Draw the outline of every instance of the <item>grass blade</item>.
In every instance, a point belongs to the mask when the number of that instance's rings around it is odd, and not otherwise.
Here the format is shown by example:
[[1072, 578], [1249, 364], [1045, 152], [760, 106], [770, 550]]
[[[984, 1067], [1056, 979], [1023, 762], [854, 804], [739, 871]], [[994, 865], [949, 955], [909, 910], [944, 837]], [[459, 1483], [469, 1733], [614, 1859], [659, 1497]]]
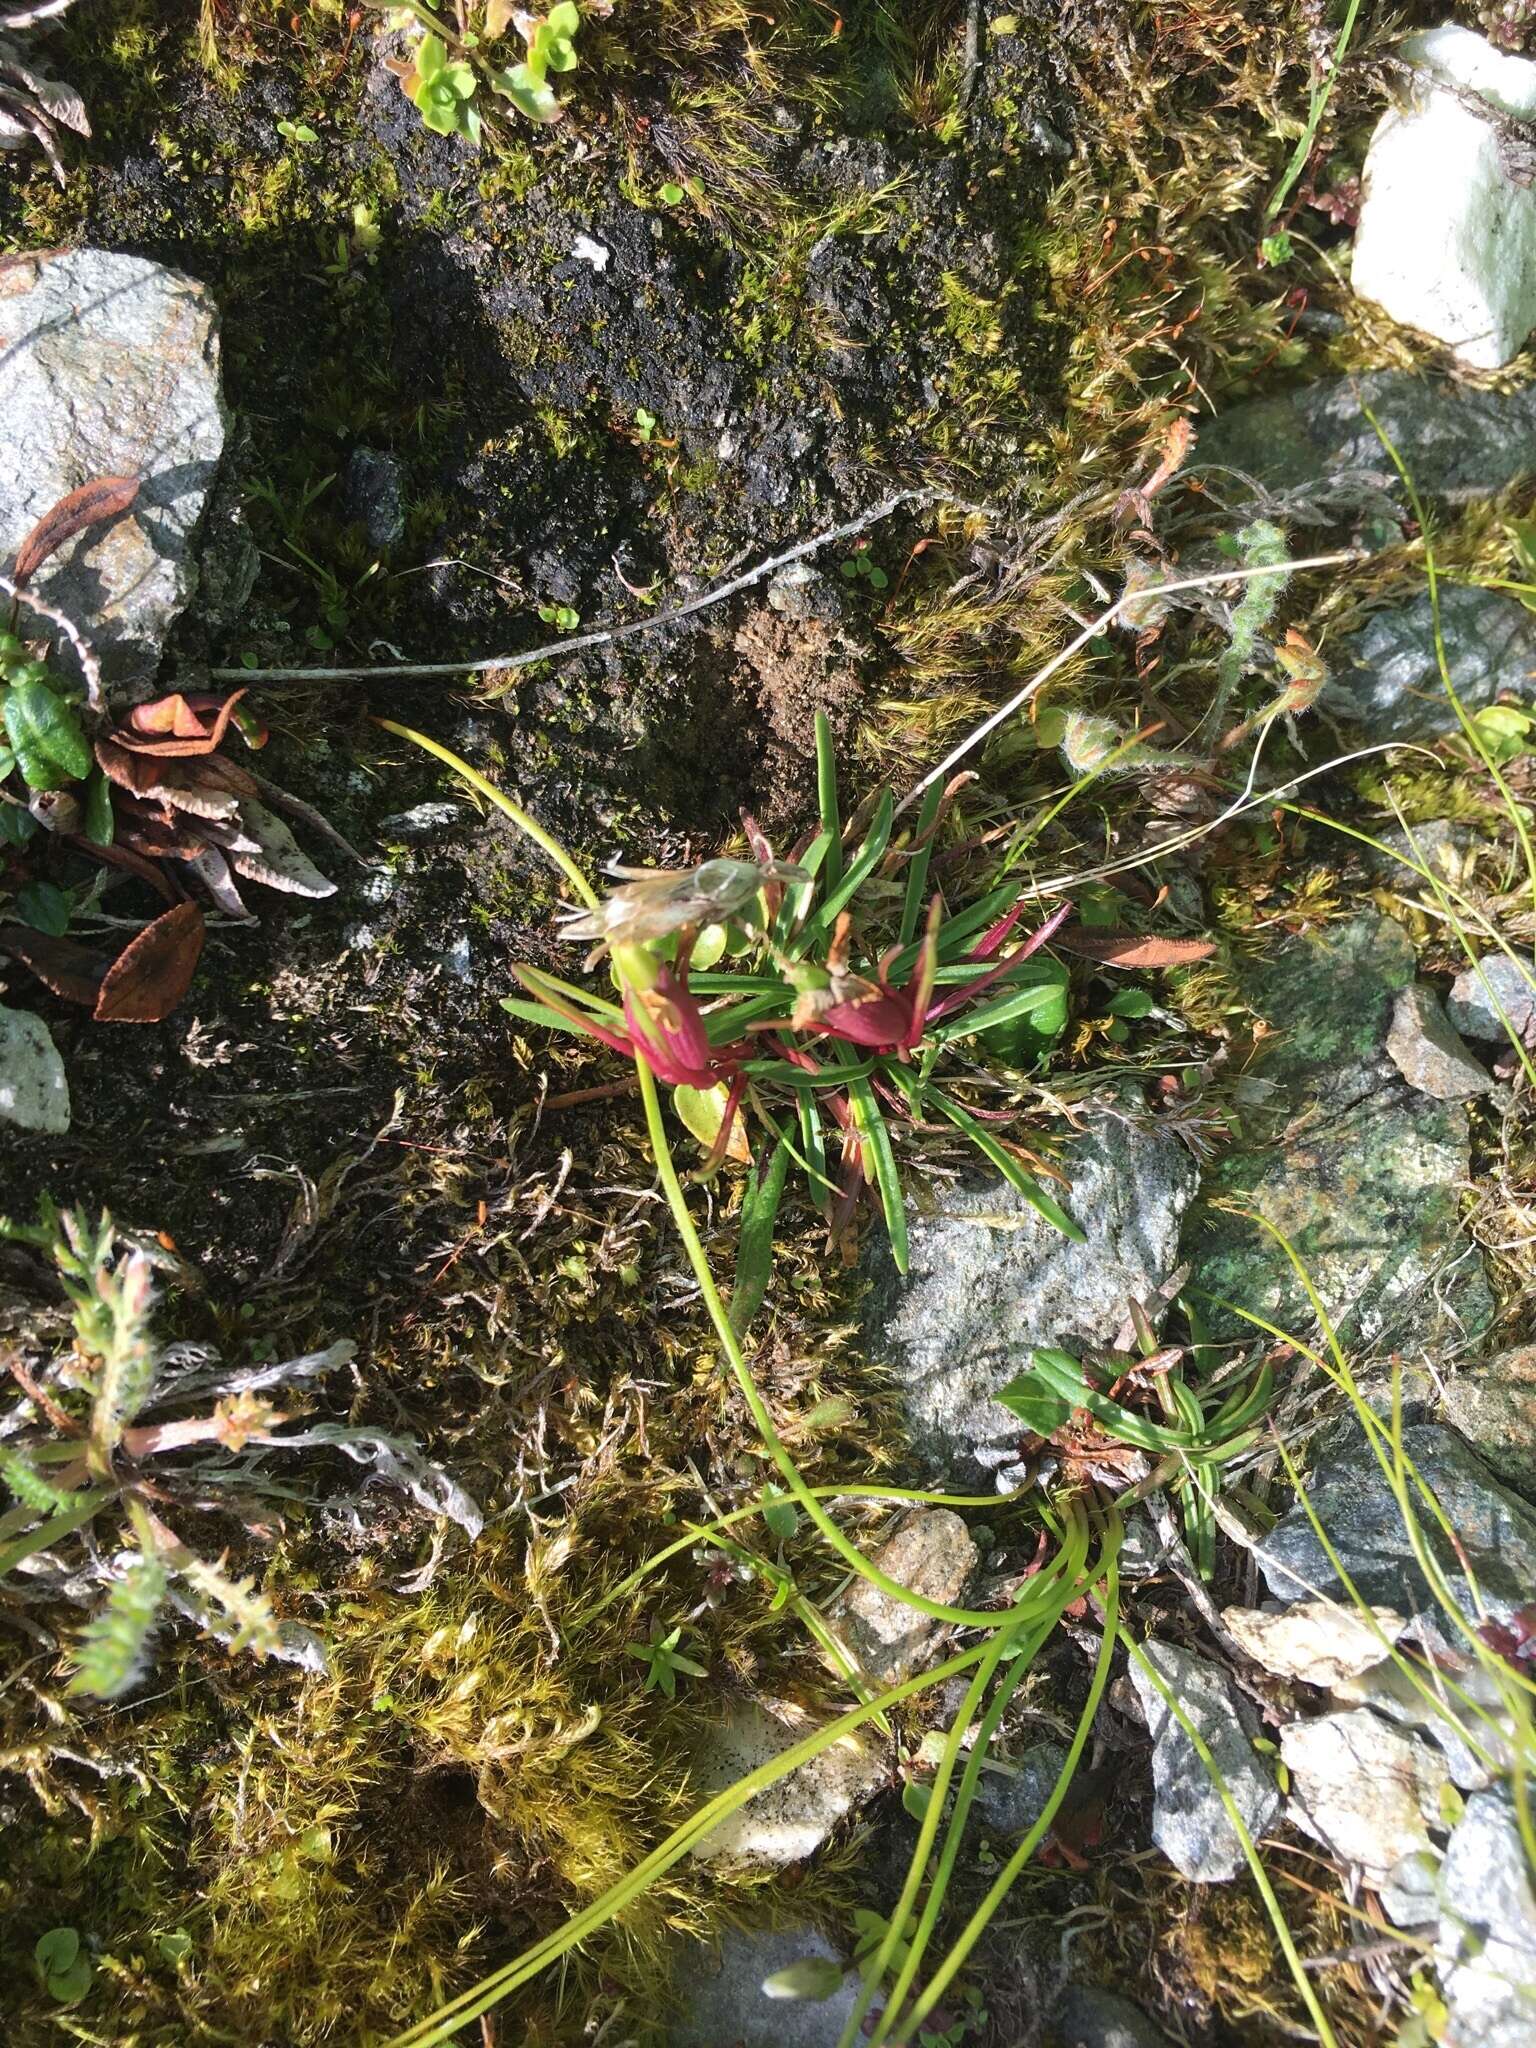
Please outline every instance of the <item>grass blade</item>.
[[775, 1144], [765, 1163], [759, 1155], [749, 1170], [741, 1211], [734, 1285], [730, 1305], [730, 1319], [739, 1337], [744, 1334], [764, 1300], [771, 1275], [774, 1227], [786, 1181], [790, 1157], [788, 1144], [782, 1139]]
[[940, 1091], [930, 1089], [926, 1099], [970, 1139], [1026, 1201], [1057, 1229], [1074, 1242], [1086, 1242], [1086, 1235], [1066, 1211], [1041, 1187], [1036, 1179], [967, 1111]]

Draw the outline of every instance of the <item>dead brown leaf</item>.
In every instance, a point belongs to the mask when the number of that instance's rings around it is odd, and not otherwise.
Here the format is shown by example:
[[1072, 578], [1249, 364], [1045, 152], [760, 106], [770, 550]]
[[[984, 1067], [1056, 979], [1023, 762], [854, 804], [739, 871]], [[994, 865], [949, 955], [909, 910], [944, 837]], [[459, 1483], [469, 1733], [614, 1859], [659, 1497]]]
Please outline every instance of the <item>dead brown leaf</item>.
[[141, 484], [137, 477], [117, 476], [93, 480], [64, 495], [36, 524], [18, 549], [12, 574], [15, 584], [26, 585], [42, 564], [66, 542], [88, 526], [116, 518], [133, 506]]
[[98, 1021], [158, 1023], [171, 1013], [186, 995], [199, 959], [205, 936], [204, 914], [196, 904], [187, 901], [163, 913], [134, 937], [105, 974], [93, 1010]]
[[1054, 941], [1059, 948], [1106, 966], [1128, 969], [1159, 969], [1188, 964], [1209, 957], [1215, 950], [1214, 942], [1170, 938], [1135, 934], [1089, 932], [1078, 925], [1059, 931]]

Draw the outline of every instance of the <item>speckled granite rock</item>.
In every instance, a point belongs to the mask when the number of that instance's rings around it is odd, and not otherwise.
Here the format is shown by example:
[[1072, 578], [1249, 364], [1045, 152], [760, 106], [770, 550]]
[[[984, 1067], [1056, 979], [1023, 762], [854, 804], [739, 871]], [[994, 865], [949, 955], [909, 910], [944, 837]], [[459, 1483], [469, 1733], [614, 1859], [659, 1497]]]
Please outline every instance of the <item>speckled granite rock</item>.
[[1072, 1185], [1067, 1204], [1086, 1233], [1086, 1243], [1072, 1243], [1040, 1218], [1015, 1191], [999, 1180], [971, 1180], [943, 1191], [933, 1212], [910, 1217], [910, 1273], [898, 1276], [883, 1240], [868, 1254], [873, 1281], [864, 1315], [871, 1359], [894, 1368], [917, 1453], [931, 1471], [973, 1484], [979, 1473], [995, 1473], [1005, 1485], [1021, 1426], [992, 1396], [1027, 1366], [1033, 1346], [1108, 1343], [1125, 1317], [1129, 1296], [1147, 1297], [1174, 1268], [1180, 1219], [1195, 1190], [1197, 1172], [1188, 1151], [1168, 1134], [1109, 1118], [1064, 1154]]
[[[854, 1732], [763, 1791], [701, 1839], [692, 1852], [703, 1861], [729, 1861], [771, 1868], [798, 1861], [814, 1852], [838, 1824], [879, 1787], [886, 1775], [886, 1762], [873, 1739]], [[695, 1786], [701, 1797], [713, 1796], [800, 1741], [815, 1726], [786, 1712], [783, 1718], [750, 1701], [732, 1701], [725, 1707], [721, 1721], [695, 1762]]]
[[[1154, 1785], [1153, 1841], [1185, 1877], [1202, 1884], [1234, 1878], [1245, 1866], [1243, 1848], [1205, 1764], [1156, 1685], [1134, 1658], [1128, 1669], [1154, 1743], [1152, 1762]], [[1258, 1719], [1220, 1667], [1175, 1645], [1150, 1640], [1142, 1645], [1145, 1656], [1207, 1746], [1251, 1837], [1261, 1834], [1279, 1809], [1280, 1795], [1272, 1770], [1252, 1745]]]
[[198, 587], [195, 545], [224, 444], [226, 420], [220, 389], [216, 308], [202, 284], [141, 257], [80, 248], [27, 258], [0, 273], [0, 404], [8, 459], [0, 469], [0, 556], [10, 556], [33, 524], [65, 493], [98, 476], [137, 475], [143, 482], [132, 512], [67, 544], [36, 578], [37, 592], [76, 620], [99, 655], [107, 684], [141, 691], [153, 680], [168, 633]]
[[[1273, 1030], [1252, 1070], [1274, 1086], [1273, 1114], [1212, 1166], [1203, 1190], [1257, 1212], [1291, 1241], [1346, 1341], [1374, 1344], [1405, 1336], [1459, 1346], [1488, 1327], [1494, 1304], [1480, 1254], [1460, 1229], [1460, 1196], [1470, 1174], [1468, 1117], [1460, 1102], [1437, 1101], [1406, 1085], [1384, 1051], [1398, 993], [1412, 982], [1416, 962], [1406, 934], [1390, 920], [1371, 915], [1290, 940], [1250, 972], [1248, 993]], [[1316, 1322], [1305, 1291], [1282, 1247], [1244, 1218], [1202, 1204], [1186, 1236], [1195, 1285], [1307, 1337]], [[1229, 1342], [1249, 1328], [1234, 1313], [1213, 1307], [1212, 1331]]]
[[[916, 1672], [945, 1624], [886, 1594], [866, 1580], [857, 1579], [832, 1617], [845, 1643], [870, 1681], [885, 1688]], [[872, 1561], [891, 1579], [937, 1604], [959, 1606], [979, 1555], [962, 1517], [948, 1509], [918, 1509], [875, 1553]]]
[[1442, 1377], [1445, 1416], [1480, 1455], [1498, 1477], [1529, 1500], [1536, 1502], [1536, 1344], [1508, 1349], [1488, 1361], [1466, 1364]]
[[667, 2037], [672, 2048], [835, 2048], [858, 2000], [859, 1974], [848, 1970], [834, 1995], [821, 2001], [784, 2001], [764, 1996], [762, 1982], [802, 1959], [813, 1957], [836, 1963], [842, 1960], [826, 1939], [812, 1927], [772, 1930], [727, 1928], [717, 1949], [693, 1943], [675, 1959], [674, 1981], [682, 1995], [682, 2010]]

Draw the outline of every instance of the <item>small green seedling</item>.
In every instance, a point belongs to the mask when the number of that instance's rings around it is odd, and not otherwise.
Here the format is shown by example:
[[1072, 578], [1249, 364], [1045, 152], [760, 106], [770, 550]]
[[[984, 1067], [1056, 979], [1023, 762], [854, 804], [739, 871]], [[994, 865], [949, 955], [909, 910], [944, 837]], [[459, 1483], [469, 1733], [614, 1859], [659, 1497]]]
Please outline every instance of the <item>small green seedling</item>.
[[34, 1946], [34, 1959], [39, 1977], [48, 1995], [61, 2004], [76, 2004], [87, 1994], [93, 1974], [90, 1958], [83, 1953], [79, 1933], [73, 1927], [57, 1927], [42, 1935]]
[[680, 205], [686, 196], [685, 187], [675, 182], [670, 181], [659, 187], [658, 196], [663, 203], [670, 207]]
[[669, 1698], [675, 1697], [678, 1672], [701, 1678], [708, 1675], [707, 1668], [684, 1655], [677, 1649], [682, 1633], [681, 1624], [663, 1634], [659, 1622], [653, 1622], [649, 1641], [626, 1644], [626, 1653], [644, 1662], [647, 1668], [642, 1691], [659, 1690]]
[[1264, 236], [1260, 244], [1260, 257], [1263, 265], [1268, 268], [1280, 268], [1290, 262], [1294, 253], [1294, 246], [1291, 235], [1283, 229]]
[[645, 445], [652, 442], [658, 422], [656, 416], [641, 405], [635, 409], [634, 420], [638, 440]]
[[873, 592], [886, 589], [890, 580], [886, 571], [875, 563], [866, 547], [860, 546], [856, 554], [840, 563], [840, 572], [845, 579], [851, 582], [863, 578]]
[[283, 119], [276, 122], [276, 132], [286, 140], [302, 148], [318, 143], [319, 137], [316, 131], [306, 123]]
[[178, 1968], [192, 1954], [193, 1940], [184, 1926], [179, 1926], [158, 1938], [156, 1946], [159, 1953], [165, 1961]]
[[423, 123], [430, 131], [444, 136], [459, 135], [469, 143], [477, 146], [482, 132], [481, 116], [474, 102], [478, 81], [471, 65], [461, 59], [450, 59], [446, 45], [439, 35], [425, 34], [416, 50], [413, 70], [402, 78], [402, 87], [422, 116]]
[[538, 607], [538, 616], [544, 623], [552, 625], [562, 633], [574, 632], [581, 624], [579, 612], [567, 605], [550, 604]]
[[559, 121], [564, 110], [548, 81], [548, 73], [563, 74], [576, 69], [579, 61], [573, 43], [581, 22], [580, 11], [572, 0], [558, 0], [545, 17], [517, 17], [528, 46], [524, 61], [489, 74], [492, 88], [509, 99], [530, 120], [542, 125]]

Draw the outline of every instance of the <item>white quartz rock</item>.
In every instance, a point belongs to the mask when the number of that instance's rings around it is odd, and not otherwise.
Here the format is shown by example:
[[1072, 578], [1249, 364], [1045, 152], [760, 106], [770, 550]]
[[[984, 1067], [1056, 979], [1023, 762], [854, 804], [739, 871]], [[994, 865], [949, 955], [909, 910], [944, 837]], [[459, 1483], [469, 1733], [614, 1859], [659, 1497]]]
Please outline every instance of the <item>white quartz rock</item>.
[[1352, 272], [1355, 292], [1381, 305], [1395, 320], [1447, 344], [1460, 362], [1489, 370], [1511, 361], [1536, 325], [1536, 187], [1512, 178], [1497, 124], [1501, 113], [1521, 119], [1536, 114], [1536, 63], [1505, 54], [1470, 30], [1449, 24], [1404, 41], [1399, 53], [1416, 71], [1402, 103], [1382, 116], [1367, 153]]

